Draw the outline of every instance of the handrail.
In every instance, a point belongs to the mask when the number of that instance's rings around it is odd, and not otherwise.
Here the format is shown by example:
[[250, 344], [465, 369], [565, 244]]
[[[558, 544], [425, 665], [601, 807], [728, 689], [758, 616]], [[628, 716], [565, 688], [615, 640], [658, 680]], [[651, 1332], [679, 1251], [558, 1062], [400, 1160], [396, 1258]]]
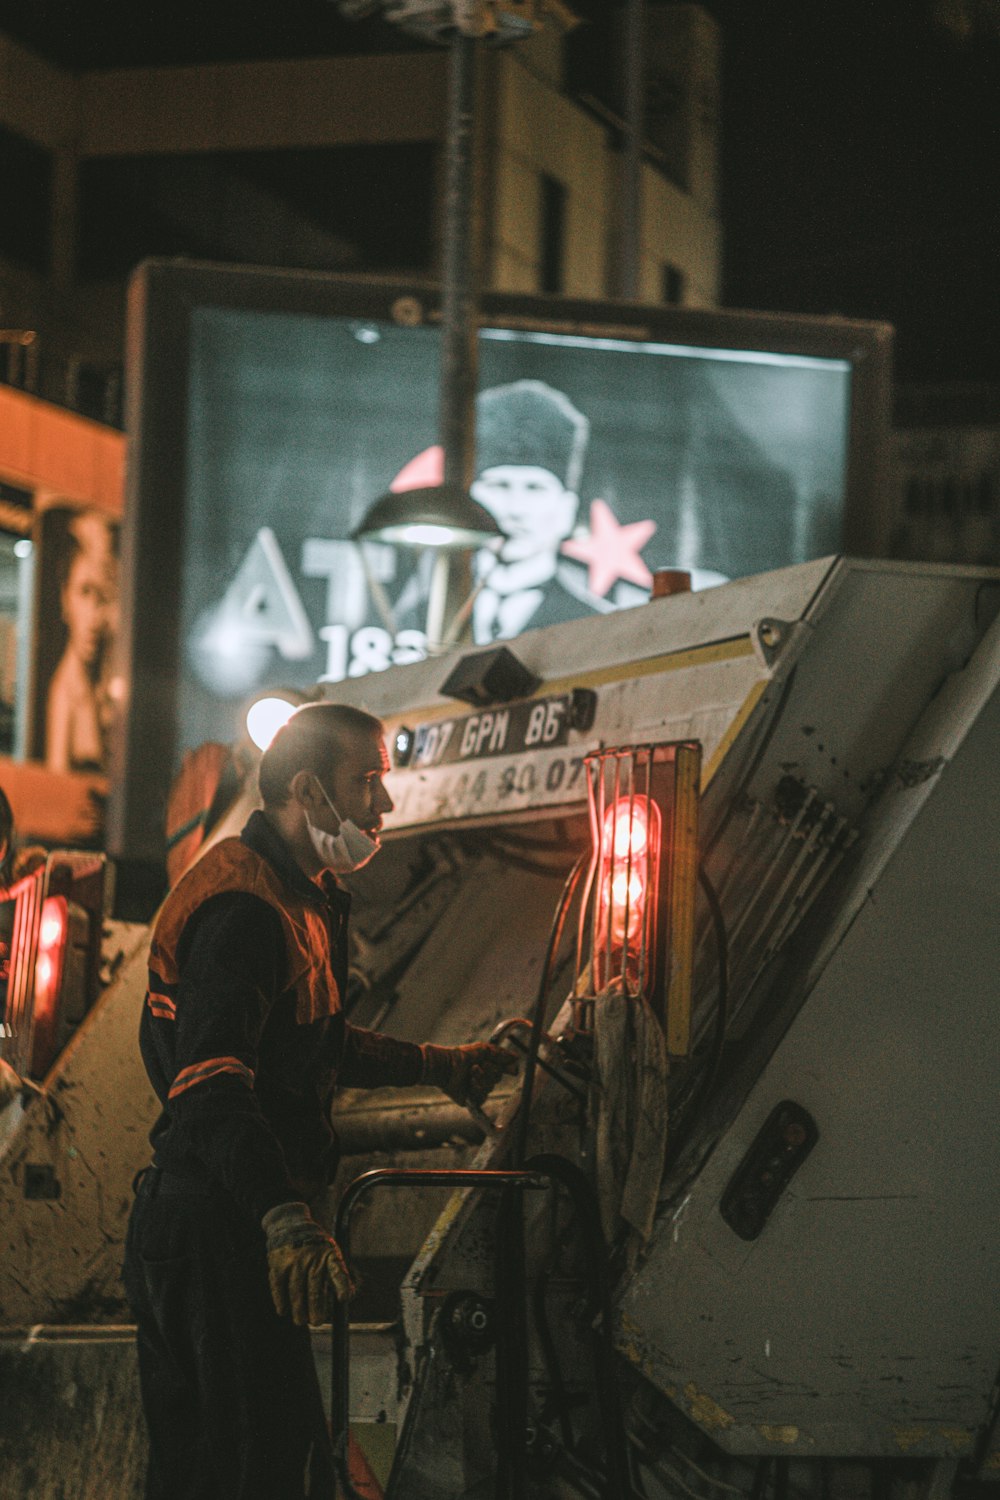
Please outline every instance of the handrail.
[[[531, 1053], [531, 1041], [524, 1041], [517, 1033], [522, 1030], [531, 1034], [534, 1022], [525, 1017], [514, 1017], [501, 1022], [488, 1037], [491, 1044], [498, 1045], [509, 1040], [524, 1056]], [[539, 1053], [536, 1057], [536, 1065], [550, 1076], [578, 1100], [585, 1101], [587, 1097], [587, 1089], [583, 1080], [569, 1077], [564, 1071], [553, 1065], [550, 1059], [543, 1058]], [[558, 1047], [558, 1040], [543, 1030], [539, 1038], [554, 1048]]]
[[[549, 1153], [531, 1158], [523, 1170], [380, 1168], [362, 1174], [347, 1186], [338, 1208], [334, 1233], [349, 1263], [351, 1215], [360, 1198], [378, 1186], [436, 1186], [458, 1188], [498, 1187], [506, 1189], [543, 1188], [557, 1183], [570, 1195], [581, 1229], [593, 1277], [594, 1313], [601, 1330], [595, 1342], [595, 1371], [605, 1432], [606, 1461], [605, 1492], [608, 1500], [624, 1500], [630, 1489], [625, 1437], [616, 1384], [610, 1367], [612, 1310], [606, 1272], [606, 1253], [598, 1210], [589, 1179], [568, 1160]], [[350, 1482], [348, 1456], [349, 1407], [349, 1323], [346, 1303], [337, 1302], [332, 1315], [332, 1381], [331, 1402], [332, 1434], [336, 1467], [347, 1500], [363, 1500]]]
[[[383, 1186], [474, 1188], [490, 1187], [511, 1188], [544, 1188], [549, 1174], [530, 1170], [377, 1168], [360, 1175], [348, 1185], [339, 1204], [335, 1226], [335, 1236], [348, 1263], [350, 1259], [350, 1217], [360, 1199], [376, 1187]], [[346, 1302], [337, 1301], [332, 1314], [331, 1359], [332, 1363], [331, 1420], [334, 1456], [340, 1482], [348, 1500], [364, 1500], [354, 1488], [349, 1475], [348, 1448], [349, 1416], [349, 1322]]]

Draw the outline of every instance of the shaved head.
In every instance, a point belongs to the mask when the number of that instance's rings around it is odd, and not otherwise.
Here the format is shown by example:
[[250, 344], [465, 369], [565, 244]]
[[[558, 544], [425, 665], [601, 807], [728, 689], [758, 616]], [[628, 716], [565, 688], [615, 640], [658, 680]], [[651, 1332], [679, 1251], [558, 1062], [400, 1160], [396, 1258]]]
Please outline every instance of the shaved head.
[[265, 808], [283, 807], [290, 798], [290, 784], [297, 772], [303, 770], [313, 773], [324, 785], [331, 782], [347, 748], [360, 738], [383, 737], [385, 728], [380, 720], [367, 712], [348, 705], [328, 704], [310, 704], [296, 711], [278, 732], [261, 758], [258, 774], [259, 789]]

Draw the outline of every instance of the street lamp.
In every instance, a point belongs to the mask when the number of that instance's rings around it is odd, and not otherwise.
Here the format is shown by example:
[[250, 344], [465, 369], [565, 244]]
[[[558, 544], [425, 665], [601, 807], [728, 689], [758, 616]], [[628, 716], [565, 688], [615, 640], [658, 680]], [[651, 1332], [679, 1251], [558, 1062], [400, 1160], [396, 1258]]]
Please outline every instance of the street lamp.
[[373, 503], [362, 521], [351, 533], [352, 541], [373, 540], [423, 547], [468, 549], [486, 545], [502, 535], [492, 515], [462, 488], [446, 483], [430, 487], [388, 492]]
[[386, 495], [376, 500], [352, 534], [354, 541], [377, 538], [436, 548], [426, 624], [429, 649], [439, 647], [454, 631], [455, 622], [467, 622], [472, 583], [472, 551], [502, 535], [491, 515], [468, 496], [475, 464], [475, 399], [477, 367], [477, 297], [472, 237], [475, 204], [473, 144], [477, 45], [483, 38], [506, 43], [530, 35], [536, 25], [534, 0], [339, 0], [341, 13], [354, 20], [381, 12], [387, 20], [427, 40], [449, 46], [449, 78], [444, 236], [442, 262], [442, 342], [439, 429], [444, 461], [444, 484], [432, 488]]
[[396, 492], [391, 491], [376, 500], [350, 535], [358, 544], [370, 539], [428, 549], [435, 553], [428, 594], [425, 630], [430, 651], [448, 644], [451, 638], [458, 638], [468, 616], [467, 604], [472, 591], [469, 561], [472, 551], [503, 538], [493, 516], [472, 498], [461, 485], [445, 484]]

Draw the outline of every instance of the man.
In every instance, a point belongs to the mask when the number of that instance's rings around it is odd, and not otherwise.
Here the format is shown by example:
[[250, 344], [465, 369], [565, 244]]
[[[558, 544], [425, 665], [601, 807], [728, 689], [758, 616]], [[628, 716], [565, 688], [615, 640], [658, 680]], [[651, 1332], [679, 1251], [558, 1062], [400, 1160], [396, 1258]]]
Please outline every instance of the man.
[[[504, 537], [497, 548], [484, 549], [475, 558], [476, 582], [472, 619], [474, 640], [478, 643], [513, 637], [525, 628], [565, 621], [594, 610], [603, 611], [645, 599], [646, 593], [633, 589], [627, 598], [600, 599], [587, 588], [587, 571], [561, 553], [562, 545], [572, 536], [579, 506], [578, 491], [590, 428], [589, 422], [564, 393], [536, 379], [524, 379], [481, 391], [476, 398], [476, 475], [470, 494], [493, 515]], [[397, 631], [424, 623], [433, 559], [428, 552], [392, 606]], [[398, 473], [390, 488], [400, 491], [442, 481], [443, 455], [439, 446], [424, 450]]]
[[476, 642], [511, 638], [530, 625], [549, 624], [576, 617], [596, 603], [588, 593], [583, 572], [559, 555], [562, 544], [573, 532], [579, 504], [578, 491], [591, 424], [566, 395], [543, 382], [526, 379], [482, 391], [477, 398], [477, 477], [471, 488], [472, 496], [492, 514], [505, 537], [498, 552], [483, 551], [476, 560], [481, 583], [472, 611]]
[[150, 985], [139, 1031], [143, 1058], [163, 1110], [151, 1134], [155, 1163], [140, 1179], [126, 1247], [125, 1282], [137, 1324], [140, 1380], [150, 1442], [147, 1500], [293, 1500], [332, 1493], [332, 1461], [306, 1325], [327, 1319], [332, 1297], [349, 1297], [352, 1279], [333, 1238], [312, 1217], [307, 1202], [332, 1179], [338, 1154], [328, 1112], [334, 1085], [435, 1084], [459, 1101], [480, 1104], [514, 1060], [488, 1043], [452, 1048], [407, 1043], [349, 1026], [343, 1015], [350, 897], [335, 877], [365, 864], [378, 849], [382, 818], [393, 806], [382, 780], [388, 765], [380, 721], [351, 707], [316, 703], [295, 713], [262, 756], [258, 777], [264, 810], [253, 813], [241, 835], [212, 846], [171, 892], [157, 920], [150, 953]]
[[[538, 379], [522, 379], [481, 391], [476, 398], [476, 475], [470, 493], [494, 518], [503, 536], [475, 556], [475, 588], [470, 602], [473, 636], [477, 644], [512, 638], [524, 630], [635, 606], [646, 601], [652, 576], [637, 552], [640, 543], [632, 540], [623, 555], [636, 571], [613, 572], [602, 594], [590, 587], [592, 571], [582, 564], [598, 541], [577, 526], [580, 484], [591, 424], [565, 393]], [[342, 661], [349, 677], [424, 656], [428, 599], [436, 561], [433, 549], [423, 550], [393, 601], [385, 593], [380, 608], [384, 624], [363, 626], [346, 641]], [[444, 468], [443, 449], [435, 444], [421, 451], [398, 471], [389, 488], [398, 493], [442, 483]], [[619, 526], [608, 504], [598, 500], [614, 534], [657, 529], [651, 521]], [[372, 594], [382, 583], [370, 575], [366, 586]], [[389, 563], [389, 577], [402, 564], [401, 555]], [[720, 581], [720, 575], [706, 576], [705, 581]], [[363, 567], [360, 551], [354, 561]]]

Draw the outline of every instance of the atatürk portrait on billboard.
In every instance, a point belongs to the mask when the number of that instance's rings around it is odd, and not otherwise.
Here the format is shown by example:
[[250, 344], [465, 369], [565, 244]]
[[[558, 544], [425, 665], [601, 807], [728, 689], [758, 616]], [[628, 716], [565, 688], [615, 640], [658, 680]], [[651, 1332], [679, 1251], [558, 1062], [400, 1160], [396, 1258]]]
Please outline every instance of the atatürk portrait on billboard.
[[[591, 423], [566, 394], [541, 380], [523, 379], [482, 390], [476, 397], [476, 475], [470, 493], [496, 520], [503, 541], [476, 554], [472, 625], [476, 643], [512, 638], [525, 629], [635, 605], [647, 599], [652, 575], [640, 552], [658, 528], [651, 519], [622, 526], [601, 497], [590, 501], [590, 529], [579, 523], [581, 482]], [[410, 580], [393, 606], [397, 626], [423, 623], [430, 569], [425, 567]], [[392, 481], [393, 491], [413, 485], [443, 481], [443, 453], [438, 445], [421, 453]], [[700, 586], [723, 581], [722, 573], [700, 572]]]
[[[836, 550], [844, 494], [850, 365], [843, 360], [801, 354], [485, 326], [480, 329], [474, 496], [494, 517], [502, 539], [473, 558], [472, 634], [479, 644], [515, 638], [523, 631], [642, 604], [657, 568], [684, 569], [698, 588]], [[380, 320], [326, 319], [207, 306], [191, 314], [183, 520], [184, 560], [179, 585], [179, 632], [183, 653], [176, 714], [182, 748], [229, 736], [239, 700], [272, 682], [305, 688], [417, 660], [426, 655], [427, 601], [434, 559], [430, 551], [350, 538], [377, 495], [440, 483], [443, 468], [438, 429], [438, 331]]]

